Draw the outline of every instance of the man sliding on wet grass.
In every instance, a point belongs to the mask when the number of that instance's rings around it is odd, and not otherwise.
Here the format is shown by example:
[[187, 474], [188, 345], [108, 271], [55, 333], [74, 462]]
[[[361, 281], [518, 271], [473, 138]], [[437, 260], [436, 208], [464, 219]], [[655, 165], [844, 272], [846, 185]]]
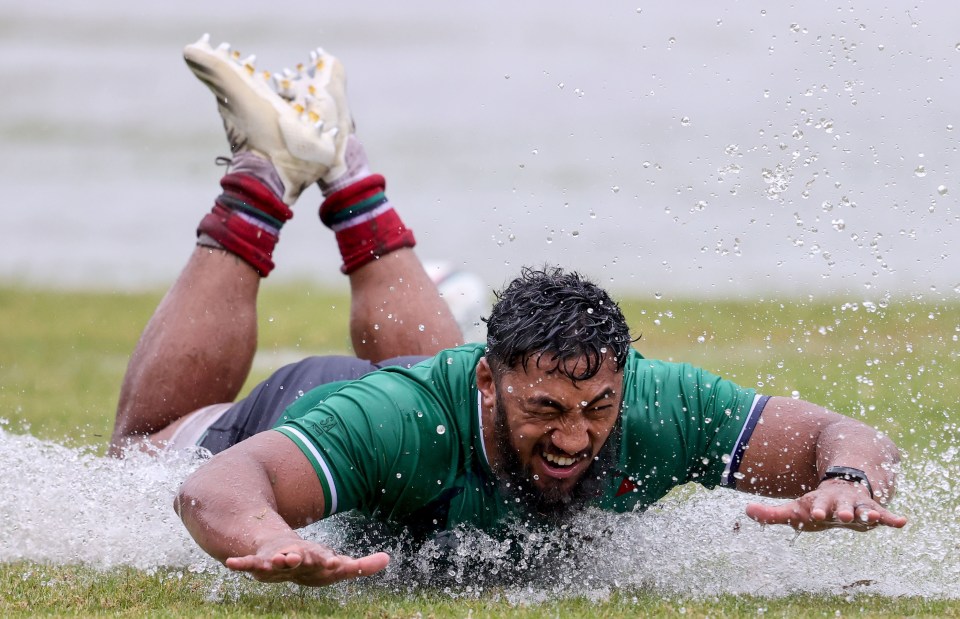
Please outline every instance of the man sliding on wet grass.
[[[227, 565], [261, 580], [321, 585], [382, 570], [390, 559], [384, 552], [354, 559], [297, 535], [296, 528], [354, 509], [425, 536], [466, 523], [493, 532], [513, 521], [550, 526], [586, 506], [621, 512], [648, 507], [677, 485], [692, 482], [792, 500], [777, 506], [749, 504], [745, 512], [756, 521], [814, 531], [837, 526], [863, 530], [879, 526], [903, 527], [907, 519], [885, 509], [894, 494], [899, 451], [887, 437], [859, 422], [798, 399], [764, 396], [690, 365], [645, 359], [636, 350], [620, 309], [606, 292], [576, 273], [556, 268], [526, 269], [500, 292], [487, 320], [487, 343], [463, 345], [457, 324], [412, 249], [415, 239], [384, 194], [384, 177], [371, 173], [344, 96], [344, 71], [337, 60], [319, 49], [299, 68], [270, 77], [225, 45], [213, 50], [205, 38], [185, 49], [188, 66], [215, 93], [232, 152], [220, 195], [199, 224], [197, 245], [180, 277], [157, 308], [133, 354], [122, 387], [111, 451], [198, 446], [216, 454], [184, 482], [174, 506], [200, 547]], [[319, 219], [334, 231], [352, 291], [350, 327], [356, 357], [313, 357], [282, 368], [236, 403], [256, 350], [256, 304], [259, 282], [273, 269], [272, 252], [297, 196], [313, 182], [324, 191]]]

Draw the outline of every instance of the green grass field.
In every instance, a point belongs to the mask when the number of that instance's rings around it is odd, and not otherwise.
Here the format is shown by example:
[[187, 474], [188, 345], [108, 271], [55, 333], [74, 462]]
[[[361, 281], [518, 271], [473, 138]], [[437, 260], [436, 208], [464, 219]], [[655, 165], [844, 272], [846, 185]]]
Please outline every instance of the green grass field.
[[[636, 335], [642, 336], [636, 347], [649, 357], [689, 361], [772, 395], [794, 394], [879, 426], [911, 454], [941, 440], [951, 409], [960, 398], [960, 383], [952, 379], [960, 354], [960, 303], [925, 299], [896, 299], [877, 306], [850, 299], [704, 302], [648, 298], [627, 300], [622, 304]], [[797, 615], [960, 616], [960, 602], [913, 598], [793, 596], [775, 599], [743, 597], [691, 600], [649, 591], [618, 591], [607, 600], [564, 599], [528, 607], [515, 607], [493, 594], [477, 599], [453, 599], [440, 592], [403, 596], [391, 593], [350, 598], [249, 583], [231, 602], [207, 601], [212, 576], [171, 569], [147, 573], [124, 569], [103, 573], [83, 566], [0, 564], [0, 615], [232, 615], [410, 617], [560, 616], [564, 617]], [[109, 435], [118, 389], [127, 358], [160, 293], [64, 292], [0, 286], [0, 417], [8, 419], [7, 429], [74, 445], [103, 446]], [[296, 355], [348, 351], [346, 320], [348, 301], [345, 293], [266, 285], [260, 304], [260, 351], [251, 384]]]

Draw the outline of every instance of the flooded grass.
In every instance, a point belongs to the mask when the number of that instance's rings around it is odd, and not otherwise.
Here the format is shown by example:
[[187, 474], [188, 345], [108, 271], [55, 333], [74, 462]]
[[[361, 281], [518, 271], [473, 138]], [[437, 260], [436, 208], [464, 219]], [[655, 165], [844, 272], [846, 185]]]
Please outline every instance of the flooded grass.
[[[484, 573], [474, 577], [455, 563], [446, 585], [420, 573], [431, 561], [430, 549], [402, 549], [392, 569], [382, 576], [318, 591], [262, 585], [226, 573], [196, 549], [169, 509], [169, 494], [192, 464], [177, 462], [124, 464], [101, 459], [125, 362], [160, 293], [65, 292], [6, 287], [0, 289], [0, 415], [7, 477], [0, 486], [12, 498], [3, 510], [0, 614], [17, 614], [398, 616], [633, 616], [848, 615], [883, 616], [960, 614], [956, 541], [960, 531], [960, 494], [951, 477], [960, 442], [951, 414], [960, 389], [946, 372], [957, 365], [960, 303], [926, 299], [888, 299], [880, 306], [840, 298], [706, 302], [671, 299], [627, 299], [623, 306], [645, 356], [690, 361], [771, 395], [797, 395], [877, 425], [905, 447], [905, 473], [897, 508], [913, 519], [905, 531], [878, 531], [862, 536], [837, 531], [790, 540], [790, 531], [763, 530], [742, 518], [743, 495], [683, 488], [646, 514], [591, 515], [574, 534], [578, 546], [560, 551], [567, 564], [534, 570], [513, 582]], [[298, 355], [347, 352], [348, 298], [344, 292], [266, 283], [260, 306], [260, 349], [251, 384]], [[548, 563], [564, 536], [524, 551], [527, 564]], [[462, 548], [476, 555], [484, 539], [465, 535]], [[490, 564], [501, 569], [517, 555], [491, 553]], [[340, 524], [309, 533], [337, 539]]]

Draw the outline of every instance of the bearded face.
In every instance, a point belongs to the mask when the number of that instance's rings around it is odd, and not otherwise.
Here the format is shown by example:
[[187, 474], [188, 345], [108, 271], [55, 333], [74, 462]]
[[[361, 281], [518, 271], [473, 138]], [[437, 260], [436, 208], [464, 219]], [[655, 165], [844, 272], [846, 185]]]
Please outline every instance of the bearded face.
[[544, 371], [532, 364], [528, 369], [515, 369], [502, 374], [492, 381], [494, 437], [498, 459], [495, 469], [501, 480], [501, 491], [539, 517], [549, 519], [561, 519], [598, 496], [602, 490], [603, 474], [612, 468], [616, 450], [610, 447], [608, 439], [619, 418], [622, 376], [614, 367], [605, 367], [593, 378], [575, 382], [559, 372]]

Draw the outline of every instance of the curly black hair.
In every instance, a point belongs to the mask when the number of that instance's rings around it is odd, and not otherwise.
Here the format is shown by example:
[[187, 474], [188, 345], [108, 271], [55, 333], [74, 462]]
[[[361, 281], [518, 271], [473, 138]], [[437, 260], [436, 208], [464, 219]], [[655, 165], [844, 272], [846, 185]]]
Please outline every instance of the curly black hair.
[[[514, 368], [519, 362], [526, 371], [529, 360], [535, 357], [538, 365], [546, 359], [556, 364], [552, 369], [575, 381], [587, 380], [597, 374], [608, 354], [612, 355], [618, 371], [624, 367], [632, 340], [624, 317], [617, 303], [612, 300], [606, 291], [576, 272], [566, 272], [561, 267], [545, 266], [540, 270], [524, 266], [519, 276], [499, 292], [489, 317], [483, 319], [487, 326], [487, 358], [493, 368]], [[581, 360], [586, 361], [585, 366], [567, 362]], [[575, 367], [582, 367], [582, 371], [574, 372]]]

